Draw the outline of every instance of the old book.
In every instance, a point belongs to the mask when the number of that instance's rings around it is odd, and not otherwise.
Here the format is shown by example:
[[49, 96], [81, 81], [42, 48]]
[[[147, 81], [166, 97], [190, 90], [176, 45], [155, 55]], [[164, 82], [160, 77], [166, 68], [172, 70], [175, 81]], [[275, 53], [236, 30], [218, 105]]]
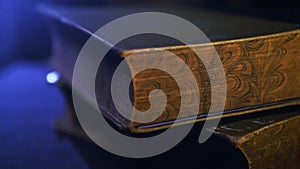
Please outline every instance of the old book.
[[[61, 73], [67, 85], [71, 85], [74, 65], [82, 46], [91, 35], [102, 26], [116, 18], [136, 12], [157, 11], [171, 13], [188, 20], [201, 29], [209, 38], [219, 55], [224, 68], [227, 84], [227, 93], [223, 117], [236, 116], [255, 112], [259, 110], [263, 110], [299, 104], [300, 98], [300, 32], [299, 25], [262, 20], [195, 9], [183, 9], [173, 10], [151, 7], [108, 7], [104, 8], [98, 7], [39, 6], [38, 10], [46, 16], [48, 21], [53, 40], [52, 65]], [[138, 123], [125, 119], [116, 109], [111, 96], [111, 79], [118, 64], [131, 53], [140, 56], [147, 56], [161, 50], [166, 50], [178, 56], [192, 71], [199, 89], [201, 103], [198, 112], [197, 121], [201, 121], [218, 116], [218, 112], [207, 117], [211, 101], [211, 85], [205, 66], [194, 54], [190, 48], [171, 38], [149, 34], [129, 38], [119, 43], [115, 46], [111, 46], [112, 50], [108, 53], [98, 71], [96, 82], [96, 94], [99, 106], [103, 111], [104, 115], [120, 128], [134, 132], [147, 132], [167, 128], [176, 120], [180, 107], [180, 93], [177, 85], [167, 73], [154, 69], [141, 72], [133, 78], [130, 90], [131, 101], [134, 107], [141, 111], [149, 110], [150, 104], [148, 98], [149, 93], [154, 89], [161, 89], [167, 96], [167, 105], [163, 114], [153, 121], [148, 123]], [[206, 45], [196, 37], [189, 42], [199, 51], [206, 52]], [[179, 124], [188, 123], [191, 115], [188, 113], [181, 115]], [[128, 67], [132, 72], [136, 67], [127, 62]], [[82, 96], [88, 102], [89, 93]], [[105, 43], [105, 39], [101, 39], [100, 43]], [[161, 55], [162, 60], [167, 56]], [[128, 112], [135, 116], [135, 112]]]
[[228, 140], [233, 146], [241, 151], [245, 157], [246, 157], [249, 169], [271, 168], [278, 169], [288, 168], [291, 169], [296, 169], [300, 167], [300, 161], [298, 160], [300, 157], [300, 128], [299, 130], [300, 121], [299, 106], [297, 107], [282, 108], [275, 110], [271, 110], [267, 113], [265, 112], [260, 116], [254, 116], [236, 120], [231, 120], [220, 125], [214, 130], [215, 134]]

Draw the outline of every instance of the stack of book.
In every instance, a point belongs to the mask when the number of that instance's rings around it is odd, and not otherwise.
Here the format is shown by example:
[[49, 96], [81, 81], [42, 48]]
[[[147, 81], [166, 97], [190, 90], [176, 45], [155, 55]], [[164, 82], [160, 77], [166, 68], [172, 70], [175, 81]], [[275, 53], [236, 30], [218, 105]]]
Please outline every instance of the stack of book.
[[[72, 79], [75, 62], [85, 42], [100, 28], [110, 21], [126, 15], [138, 12], [156, 11], [173, 14], [188, 20], [205, 33], [218, 53], [224, 69], [227, 88], [225, 105], [222, 118], [226, 121], [216, 128], [215, 134], [223, 136], [233, 143], [236, 148], [240, 148], [248, 159], [249, 168], [260, 168], [261, 166], [281, 168], [299, 168], [299, 141], [299, 116], [300, 110], [297, 106], [300, 102], [300, 25], [269, 21], [196, 9], [184, 9], [172, 10], [162, 7], [85, 7], [45, 6], [38, 6], [39, 11], [46, 16], [52, 38], [52, 56], [51, 65], [62, 75], [65, 86], [70, 89], [72, 84]], [[190, 69], [196, 79], [200, 97], [200, 103], [196, 117], [197, 122], [213, 119], [219, 116], [218, 112], [209, 113], [212, 95], [212, 85], [207, 72], [210, 67], [205, 67], [202, 61], [197, 58], [191, 48], [172, 38], [153, 34], [147, 34], [128, 38], [113, 46], [106, 56], [101, 64], [97, 74], [95, 91], [99, 107], [106, 118], [120, 130], [132, 133], [147, 133], [169, 128], [171, 124], [182, 125], [190, 122], [191, 113], [181, 114], [178, 121], [178, 115], [181, 104], [180, 89], [172, 77], [168, 73], [154, 69], [143, 71], [133, 77], [129, 92], [131, 103], [137, 110], [146, 111], [151, 106], [148, 98], [151, 91], [155, 89], [160, 89], [166, 94], [167, 100], [165, 109], [159, 117], [150, 122], [140, 123], [129, 120], [121, 115], [114, 104], [111, 94], [111, 84], [114, 71], [125, 58], [133, 53], [137, 60], [141, 56], [153, 55], [159, 51], [166, 50], [178, 56]], [[62, 120], [55, 124], [58, 129], [77, 135], [83, 136], [71, 106], [71, 108]], [[196, 37], [190, 40], [190, 45], [205, 54], [208, 45]], [[90, 93], [85, 93], [85, 89], [76, 88], [82, 95], [84, 101], [89, 102]], [[267, 143], [267, 137], [274, 137], [279, 140], [275, 143], [276, 151], [271, 151], [273, 143]], [[127, 62], [127, 68], [131, 71], [136, 70], [136, 64]], [[105, 37], [98, 37], [100, 43], [107, 45]], [[266, 149], [261, 158], [254, 155]], [[161, 55], [161, 60], [166, 62], [167, 55]], [[119, 90], [120, 96], [125, 95], [127, 91]], [[132, 116], [137, 116], [137, 112], [131, 111]], [[296, 108], [290, 110], [291, 105]], [[291, 149], [292, 144], [296, 149]], [[173, 65], [175, 69], [180, 67]], [[276, 161], [277, 157], [281, 159]]]

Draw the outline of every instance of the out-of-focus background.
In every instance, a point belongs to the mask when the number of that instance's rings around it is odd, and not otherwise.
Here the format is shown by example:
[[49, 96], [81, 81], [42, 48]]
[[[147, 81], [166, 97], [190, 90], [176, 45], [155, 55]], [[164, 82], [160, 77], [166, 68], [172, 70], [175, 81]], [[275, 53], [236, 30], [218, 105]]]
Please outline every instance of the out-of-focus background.
[[[51, 55], [51, 39], [46, 24], [41, 16], [35, 10], [36, 3], [45, 3], [61, 5], [89, 5], [112, 6], [144, 4], [160, 4], [169, 5], [170, 9], [174, 5], [192, 6], [194, 7], [236, 14], [252, 16], [271, 20], [295, 23], [300, 23], [300, 11], [297, 1], [287, 0], [168, 0], [161, 1], [157, 0], [148, 1], [144, 0], [135, 1], [131, 0], [22, 0], [0, 0], [0, 169], [55, 168], [59, 168], [63, 169], [68, 168], [110, 168], [117, 167], [121, 168], [123, 159], [118, 158], [114, 161], [108, 158], [106, 163], [93, 164], [99, 159], [114, 157], [101, 151], [102, 157], [94, 157], [100, 154], [94, 154], [90, 152], [93, 147], [75, 140], [72, 141], [63, 139], [53, 130], [53, 120], [63, 111], [65, 102], [62, 93], [56, 88], [47, 84], [45, 79], [46, 74], [53, 69], [47, 64], [48, 60]], [[178, 166], [183, 166], [189, 161], [187, 160], [180, 163], [182, 159], [178, 157], [174, 161], [179, 163]], [[137, 163], [131, 161], [130, 165], [143, 168], [143, 162]]]
[[0, 49], [1, 53], [0, 58], [0, 65], [19, 59], [24, 59], [45, 60], [50, 54], [51, 48], [50, 37], [45, 24], [42, 19], [42, 17], [35, 12], [34, 8], [37, 3], [45, 3], [65, 5], [91, 5], [112, 6], [146, 4], [160, 4], [169, 5], [171, 9], [173, 5], [177, 5], [190, 6], [226, 12], [246, 15], [279, 21], [299, 23], [300, 21], [299, 17], [300, 13], [299, 6], [297, 1], [287, 0], [208, 0], [167, 0], [163, 1], [155, 0], [150, 1], [146, 0], [132, 1], [134, 0], [25, 0], [27, 1], [19, 0], [0, 0], [0, 12], [1, 10], [0, 19], [1, 24], [0, 31], [0, 38], [1, 42]]

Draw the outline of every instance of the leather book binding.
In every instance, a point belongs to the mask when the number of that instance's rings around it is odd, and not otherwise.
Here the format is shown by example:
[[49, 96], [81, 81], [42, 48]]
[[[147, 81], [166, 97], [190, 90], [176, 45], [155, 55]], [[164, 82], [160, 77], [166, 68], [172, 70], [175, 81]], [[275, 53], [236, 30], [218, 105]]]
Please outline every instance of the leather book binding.
[[[126, 7], [75, 7], [53, 6], [39, 6], [38, 10], [46, 16], [52, 36], [52, 58], [51, 62], [54, 68], [60, 72], [66, 84], [70, 87], [72, 83], [72, 75], [75, 62], [83, 45], [90, 36], [102, 26], [111, 21], [125, 15], [139, 12], [154, 11], [170, 13], [188, 20], [202, 30], [207, 36], [217, 51], [224, 68], [227, 84], [226, 99], [223, 117], [237, 116], [271, 109], [300, 104], [300, 25], [263, 20], [196, 9], [166, 10], [162, 7], [158, 8]], [[129, 38], [111, 47], [111, 51], [107, 55], [98, 71], [96, 82], [96, 93], [98, 105], [106, 117], [122, 130], [128, 130], [134, 133], [141, 133], [168, 128], [177, 117], [180, 107], [180, 94], [178, 86], [172, 77], [165, 72], [155, 69], [144, 70], [133, 77], [130, 89], [131, 100], [134, 107], [142, 112], [150, 108], [149, 97], [150, 92], [155, 89], [161, 89], [167, 96], [167, 107], [160, 117], [149, 123], [138, 123], [124, 118], [116, 109], [111, 97], [111, 79], [114, 71], [120, 62], [130, 54], [147, 57], [149, 53], [153, 54], [158, 51], [166, 50], [178, 56], [191, 70], [197, 82], [199, 90], [201, 103], [198, 110], [197, 122], [215, 118], [214, 115], [207, 116], [211, 101], [211, 84], [207, 73], [207, 69], [190, 48], [171, 38], [149, 34]], [[190, 41], [194, 48], [205, 54], [207, 47], [206, 43], [200, 42], [196, 37]], [[189, 123], [190, 113], [181, 115], [179, 124]], [[127, 62], [128, 69], [134, 70], [137, 66]], [[160, 55], [163, 62], [166, 56]], [[179, 69], [178, 64], [173, 67]], [[136, 112], [132, 112], [134, 117]]]

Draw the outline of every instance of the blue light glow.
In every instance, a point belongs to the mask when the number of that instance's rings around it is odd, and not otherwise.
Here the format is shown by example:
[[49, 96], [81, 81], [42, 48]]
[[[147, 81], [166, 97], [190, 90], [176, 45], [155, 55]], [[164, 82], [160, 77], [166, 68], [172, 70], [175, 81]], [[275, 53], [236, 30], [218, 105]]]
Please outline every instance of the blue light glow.
[[53, 72], [49, 72], [46, 77], [47, 82], [51, 84], [53, 84], [58, 83], [56, 82], [60, 80], [60, 74], [56, 71], [51, 71]]

